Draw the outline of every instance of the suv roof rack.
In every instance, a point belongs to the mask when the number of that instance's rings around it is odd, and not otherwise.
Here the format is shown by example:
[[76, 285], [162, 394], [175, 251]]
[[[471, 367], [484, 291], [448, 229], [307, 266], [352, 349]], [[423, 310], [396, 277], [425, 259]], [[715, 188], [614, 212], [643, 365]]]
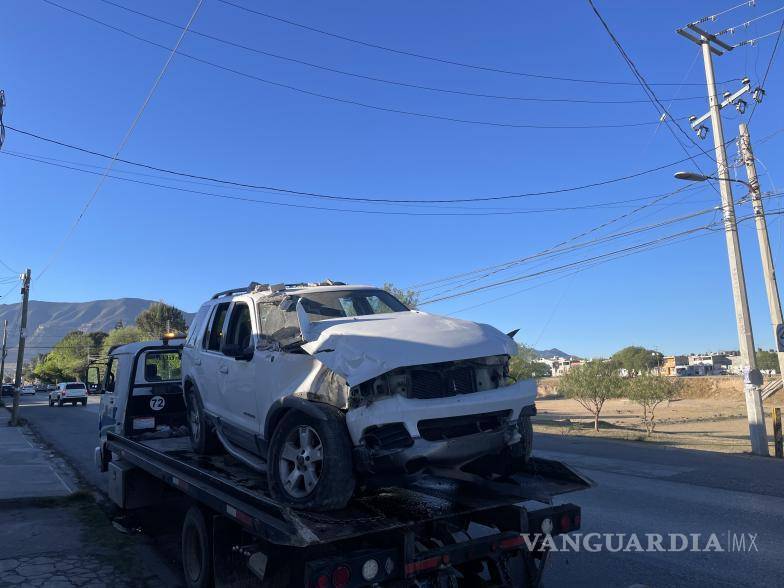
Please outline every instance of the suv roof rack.
[[214, 294], [211, 299], [237, 294], [256, 292], [260, 290], [268, 290], [273, 292], [277, 292], [289, 288], [316, 287], [321, 286], [342, 286], [347, 284], [345, 282], [335, 281], [328, 279], [319, 283], [309, 282], [278, 284], [273, 284], [261, 283], [253, 281], [248, 286], [228, 289]]
[[268, 284], [262, 284], [258, 282], [252, 281], [248, 286], [236, 288], [231, 288], [227, 290], [221, 291], [213, 295], [210, 299], [214, 299], [229, 295], [245, 293], [251, 292], [259, 288], [264, 288], [268, 287]]

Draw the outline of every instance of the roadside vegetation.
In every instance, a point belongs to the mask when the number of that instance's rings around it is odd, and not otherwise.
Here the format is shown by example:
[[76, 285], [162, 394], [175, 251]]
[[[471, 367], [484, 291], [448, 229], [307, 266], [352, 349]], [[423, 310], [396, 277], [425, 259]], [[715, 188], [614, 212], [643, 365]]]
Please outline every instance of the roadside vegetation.
[[111, 347], [151, 339], [160, 339], [163, 334], [169, 332], [185, 332], [187, 328], [182, 311], [163, 302], [156, 302], [138, 315], [135, 325], [127, 326], [119, 325], [110, 332], [88, 332], [74, 331], [64, 336], [48, 353], [37, 355], [26, 364], [22, 372], [26, 381], [39, 381], [47, 384], [65, 381], [87, 381], [88, 364], [91, 360], [106, 354]]

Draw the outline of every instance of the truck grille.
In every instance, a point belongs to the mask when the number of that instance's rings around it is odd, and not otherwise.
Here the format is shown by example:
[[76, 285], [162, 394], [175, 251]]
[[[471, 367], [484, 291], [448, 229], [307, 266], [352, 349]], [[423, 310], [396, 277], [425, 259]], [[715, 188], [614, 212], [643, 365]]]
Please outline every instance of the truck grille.
[[460, 394], [474, 393], [476, 389], [473, 368], [465, 366], [442, 372], [427, 370], [414, 370], [410, 371], [411, 381], [411, 397], [421, 399], [443, 398]]
[[511, 414], [511, 410], [504, 410], [487, 413], [442, 418], [422, 420], [418, 424], [418, 429], [422, 438], [429, 441], [437, 441], [465, 436], [480, 433], [492, 432], [501, 429], [508, 420]]

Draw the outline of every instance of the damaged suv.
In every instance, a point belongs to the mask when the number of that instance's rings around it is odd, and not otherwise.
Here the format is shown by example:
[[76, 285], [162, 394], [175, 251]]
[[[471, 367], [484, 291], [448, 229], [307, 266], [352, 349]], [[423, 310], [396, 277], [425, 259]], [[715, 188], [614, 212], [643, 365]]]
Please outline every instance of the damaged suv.
[[536, 389], [533, 381], [515, 381], [509, 376], [508, 361], [518, 350], [511, 337], [490, 326], [411, 310], [389, 293], [374, 287], [327, 282], [322, 284], [272, 285], [252, 283], [249, 287], [218, 293], [200, 308], [191, 326], [182, 357], [183, 382], [192, 445], [199, 453], [211, 453], [221, 448], [250, 467], [266, 472], [272, 495], [296, 507], [326, 510], [345, 506], [358, 484], [428, 471], [469, 467], [483, 458], [524, 463], [531, 451], [531, 425]]

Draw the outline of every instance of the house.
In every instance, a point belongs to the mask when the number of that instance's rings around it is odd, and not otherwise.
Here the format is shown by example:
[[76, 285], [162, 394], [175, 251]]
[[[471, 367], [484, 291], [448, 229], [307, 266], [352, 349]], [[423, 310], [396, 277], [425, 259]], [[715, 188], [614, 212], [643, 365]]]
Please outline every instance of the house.
[[544, 363], [549, 367], [553, 376], [563, 376], [573, 367], [581, 364], [582, 360], [572, 357], [566, 358], [555, 356], [550, 358], [541, 358], [537, 359], [537, 362]]
[[659, 371], [660, 375], [667, 376], [672, 376], [687, 375], [689, 363], [687, 357], [682, 355], [675, 355], [673, 356], [667, 356], [663, 357]]

